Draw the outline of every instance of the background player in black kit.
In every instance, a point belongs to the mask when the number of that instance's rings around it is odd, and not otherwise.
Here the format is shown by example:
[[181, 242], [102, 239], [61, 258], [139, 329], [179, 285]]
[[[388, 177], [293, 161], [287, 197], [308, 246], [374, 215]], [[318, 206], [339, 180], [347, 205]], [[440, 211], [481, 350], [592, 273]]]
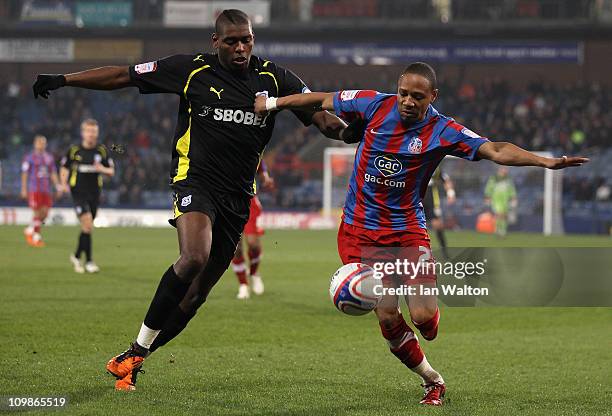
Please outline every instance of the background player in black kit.
[[[272, 63], [251, 55], [254, 42], [252, 27], [247, 15], [238, 10], [224, 10], [217, 19], [212, 41], [216, 54], [175, 55], [156, 61], [129, 67], [104, 67], [67, 75], [39, 75], [33, 87], [35, 97], [40, 95], [47, 99], [50, 91], [66, 85], [94, 89], [109, 90], [132, 86], [138, 87], [141, 93], [175, 93], [181, 97], [172, 157], [171, 180], [175, 194], [173, 224], [177, 227], [180, 253], [178, 259], [163, 275], [136, 340], [129, 349], [108, 361], [107, 370], [117, 378], [116, 389], [133, 391], [137, 374], [145, 357], [181, 332], [205, 300], [211, 289], [228, 267], [248, 217], [255, 173], [259, 159], [272, 134], [275, 113], [264, 117], [254, 115], [253, 104], [255, 94], [266, 92], [273, 96], [282, 96], [309, 91], [302, 81], [291, 72]], [[326, 136], [337, 139], [349, 134], [341, 120], [326, 112], [312, 112], [294, 111], [295, 115], [306, 125], [315, 124]]]
[[[92, 253], [92, 239], [93, 221], [96, 217], [103, 181], [101, 175], [113, 176], [115, 172], [113, 160], [109, 156], [105, 146], [97, 143], [99, 134], [99, 125], [95, 119], [87, 119], [82, 122], [80, 127], [81, 135], [81, 143], [77, 145], [72, 145], [61, 161], [60, 174], [60, 183], [63, 191], [67, 192], [69, 187], [73, 200], [75, 210], [80, 222], [81, 230], [78, 241], [76, 252], [69, 257], [76, 273], [94, 273], [99, 272], [99, 267], [93, 262]], [[81, 262], [80, 256], [83, 252], [86, 258], [85, 267]]]
[[444, 257], [449, 259], [446, 237], [444, 231], [444, 220], [441, 202], [442, 188], [443, 188], [449, 205], [454, 204], [456, 197], [453, 183], [448, 175], [438, 168], [434, 173], [429, 181], [427, 191], [423, 200], [423, 205], [426, 219], [435, 231]]

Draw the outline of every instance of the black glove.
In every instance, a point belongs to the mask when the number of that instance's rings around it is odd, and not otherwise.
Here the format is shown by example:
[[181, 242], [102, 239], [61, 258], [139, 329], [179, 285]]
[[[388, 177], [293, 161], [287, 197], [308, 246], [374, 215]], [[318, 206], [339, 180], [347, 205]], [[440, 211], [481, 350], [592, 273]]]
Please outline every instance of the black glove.
[[33, 92], [35, 98], [41, 97], [47, 99], [50, 94], [49, 91], [58, 89], [66, 85], [66, 79], [64, 75], [58, 74], [39, 74], [36, 81], [33, 86]]
[[345, 143], [350, 144], [359, 142], [363, 139], [368, 122], [365, 119], [358, 118], [351, 122], [345, 129], [342, 134], [342, 139]]

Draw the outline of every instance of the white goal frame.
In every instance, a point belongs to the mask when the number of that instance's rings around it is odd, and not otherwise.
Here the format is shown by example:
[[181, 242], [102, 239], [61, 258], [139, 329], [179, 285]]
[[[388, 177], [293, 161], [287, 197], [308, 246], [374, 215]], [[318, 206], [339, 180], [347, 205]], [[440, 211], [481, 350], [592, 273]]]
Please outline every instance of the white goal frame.
[[[544, 203], [543, 212], [543, 235], [563, 234], [562, 205], [563, 181], [563, 170], [555, 170], [545, 169], [544, 174], [544, 188], [543, 199]], [[331, 159], [334, 155], [349, 156], [355, 157], [356, 147], [328, 147], [324, 149], [323, 164], [323, 199], [322, 214], [327, 217], [332, 216], [332, 191], [333, 180]], [[548, 152], [532, 152], [540, 156], [547, 157], [553, 157], [552, 153]]]

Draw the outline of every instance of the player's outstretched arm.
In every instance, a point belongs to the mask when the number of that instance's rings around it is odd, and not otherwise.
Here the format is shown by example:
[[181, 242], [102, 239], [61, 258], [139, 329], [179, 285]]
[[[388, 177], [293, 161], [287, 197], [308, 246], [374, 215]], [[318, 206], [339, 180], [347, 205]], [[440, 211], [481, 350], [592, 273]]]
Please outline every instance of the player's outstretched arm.
[[364, 121], [354, 122], [347, 126], [345, 122], [335, 115], [328, 112], [334, 110], [334, 105], [333, 101], [334, 93], [313, 92], [309, 93], [295, 94], [277, 98], [263, 95], [257, 96], [254, 105], [256, 114], [260, 115], [264, 115], [270, 111], [287, 109], [306, 110], [314, 110], [318, 112], [314, 114], [312, 121], [315, 125], [326, 137], [337, 140], [342, 140], [347, 143], [356, 143], [360, 141], [363, 136], [363, 131], [365, 128]]
[[66, 86], [78, 87], [83, 88], [99, 90], [112, 90], [127, 87], [132, 85], [129, 74], [129, 66], [107, 66], [69, 74], [39, 74], [33, 86], [33, 91], [35, 99], [39, 96], [46, 99], [50, 95], [50, 91]]
[[325, 110], [334, 111], [333, 97], [333, 93], [312, 92], [310, 93], [295, 94], [282, 97], [267, 97], [264, 95], [257, 96], [255, 102], [255, 113], [259, 115], [264, 115], [269, 111], [286, 109], [305, 110], [317, 110], [315, 111]]
[[508, 142], [488, 142], [481, 145], [478, 150], [477, 155], [482, 159], [487, 159], [501, 165], [514, 166], [534, 166], [552, 169], [561, 169], [569, 167], [579, 166], [590, 161], [585, 157], [571, 157], [565, 156], [558, 158], [550, 158], [539, 156]]

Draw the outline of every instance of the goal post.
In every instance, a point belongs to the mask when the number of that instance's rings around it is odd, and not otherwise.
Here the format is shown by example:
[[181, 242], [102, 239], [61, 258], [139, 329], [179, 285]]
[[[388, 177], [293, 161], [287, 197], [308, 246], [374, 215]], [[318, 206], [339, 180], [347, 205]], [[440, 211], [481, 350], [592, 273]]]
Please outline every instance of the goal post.
[[[515, 182], [519, 196], [519, 214], [525, 218], [525, 224], [521, 224], [518, 231], [535, 231], [536, 225], [544, 235], [563, 234], [562, 202], [563, 170], [552, 170], [533, 167], [511, 167], [511, 176]], [[483, 197], [486, 180], [496, 172], [497, 165], [491, 162], [474, 163], [448, 155], [440, 165], [451, 178], [456, 186], [458, 204], [450, 209], [453, 211], [472, 212], [484, 209]], [[333, 216], [343, 205], [349, 178], [352, 172], [356, 147], [329, 147], [324, 150], [323, 161], [323, 201], [322, 212], [324, 216]], [[554, 156], [549, 152], [533, 152], [541, 156], [548, 157]]]
[[[543, 225], [543, 233], [546, 235], [558, 235], [564, 233], [563, 225], [562, 208], [563, 180], [563, 170], [558, 170], [544, 169]], [[553, 154], [549, 152], [533, 152], [544, 157], [553, 157]]]
[[[352, 169], [356, 150], [356, 147], [328, 147], [324, 149], [323, 174], [323, 203], [322, 212], [324, 216], [328, 217], [332, 215], [334, 209], [342, 208], [344, 201], [344, 197]], [[343, 187], [344, 191], [344, 195], [338, 193], [338, 188]], [[338, 168], [340, 164], [344, 165], [340, 172]]]

